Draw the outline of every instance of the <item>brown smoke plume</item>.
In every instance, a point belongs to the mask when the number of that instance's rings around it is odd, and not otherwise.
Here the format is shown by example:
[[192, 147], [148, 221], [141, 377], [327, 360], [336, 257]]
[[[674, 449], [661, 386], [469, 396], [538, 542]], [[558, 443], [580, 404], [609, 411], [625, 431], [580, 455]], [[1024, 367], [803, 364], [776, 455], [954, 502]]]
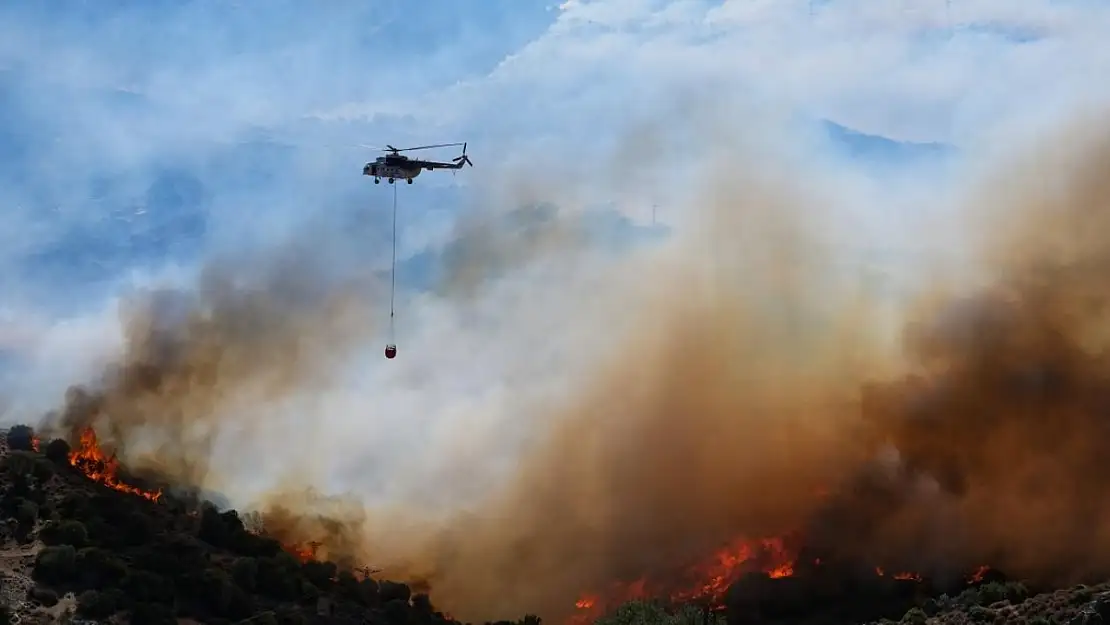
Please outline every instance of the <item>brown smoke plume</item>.
[[432, 579], [433, 597], [463, 618], [490, 619], [534, 611], [557, 618], [567, 615], [580, 592], [676, 565], [735, 536], [757, 537], [801, 530], [823, 551], [941, 576], [986, 563], [1044, 582], [1072, 582], [1108, 568], [1105, 532], [1110, 475], [1099, 466], [1106, 455], [1110, 381], [1104, 349], [1109, 240], [1102, 227], [1110, 213], [1110, 133], [1092, 134], [1088, 125], [1082, 137], [1065, 134], [1045, 138], [1030, 166], [1010, 165], [1001, 184], [982, 187], [953, 225], [971, 230], [975, 264], [922, 292], [922, 303], [908, 312], [901, 358], [891, 359], [880, 321], [886, 308], [855, 281], [829, 203], [738, 158], [723, 160], [694, 202], [706, 220], [701, 230], [649, 262], [631, 262], [631, 275], [614, 274], [612, 285], [624, 292], [622, 326], [587, 356], [588, 380], [557, 405], [544, 407], [555, 425], [551, 435], [529, 451], [507, 488], [476, 513], [453, 520], [441, 534], [401, 546], [372, 545], [379, 562]]
[[[63, 409], [46, 417], [46, 428], [74, 439], [84, 427], [95, 427], [102, 442], [109, 446], [134, 470], [155, 469], [161, 478], [186, 486], [217, 487], [229, 477], [212, 474], [213, 447], [219, 443], [245, 446], [260, 445], [268, 432], [285, 426], [265, 408], [333, 376], [356, 344], [373, 330], [367, 307], [369, 275], [342, 275], [327, 267], [320, 254], [293, 242], [247, 264], [221, 257], [207, 265], [192, 290], [165, 289], [140, 292], [130, 298], [120, 314], [125, 340], [121, 356], [94, 382], [69, 388]], [[308, 460], [291, 457], [285, 461], [292, 468]]]

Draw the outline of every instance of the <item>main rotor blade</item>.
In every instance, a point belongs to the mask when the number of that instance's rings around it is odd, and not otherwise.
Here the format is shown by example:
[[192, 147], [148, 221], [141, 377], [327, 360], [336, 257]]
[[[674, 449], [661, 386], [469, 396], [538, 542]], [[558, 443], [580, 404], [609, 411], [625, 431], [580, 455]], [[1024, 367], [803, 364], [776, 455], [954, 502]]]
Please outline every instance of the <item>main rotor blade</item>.
[[437, 144], [421, 146], [407, 148], [395, 151], [409, 151], [426, 149], [442, 147], [448, 147], [464, 145], [463, 143], [446, 143], [444, 144]]

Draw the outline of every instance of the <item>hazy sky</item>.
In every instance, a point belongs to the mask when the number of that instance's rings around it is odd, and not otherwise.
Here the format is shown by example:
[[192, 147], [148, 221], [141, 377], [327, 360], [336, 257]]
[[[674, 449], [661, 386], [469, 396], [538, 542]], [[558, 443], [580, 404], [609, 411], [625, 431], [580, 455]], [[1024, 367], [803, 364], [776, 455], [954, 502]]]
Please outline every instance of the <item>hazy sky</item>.
[[[0, 4], [0, 293], [0, 339], [7, 345], [31, 344], [49, 393], [83, 370], [72, 348], [107, 349], [117, 340], [112, 298], [130, 285], [153, 278], [183, 279], [216, 252], [250, 253], [307, 232], [343, 233], [312, 249], [337, 263], [379, 263], [387, 256], [389, 188], [359, 175], [374, 146], [466, 141], [475, 166], [459, 173], [427, 172], [401, 193], [403, 256], [451, 238], [453, 219], [484, 202], [510, 209], [525, 201], [650, 200], [627, 195], [634, 185], [661, 194], [682, 188], [681, 170], [656, 166], [699, 150], [692, 127], [719, 115], [756, 135], [766, 124], [754, 115], [775, 111], [802, 138], [822, 119], [891, 139], [948, 143], [968, 150], [993, 134], [1053, 117], [1062, 107], [1106, 92], [1110, 73], [1110, 5], [1092, 0], [759, 0], [568, 0], [561, 4], [532, 0], [340, 0], [325, 2], [194, 0], [23, 2]], [[667, 127], [679, 128], [657, 138], [643, 129]], [[647, 171], [648, 183], [627, 184]]]

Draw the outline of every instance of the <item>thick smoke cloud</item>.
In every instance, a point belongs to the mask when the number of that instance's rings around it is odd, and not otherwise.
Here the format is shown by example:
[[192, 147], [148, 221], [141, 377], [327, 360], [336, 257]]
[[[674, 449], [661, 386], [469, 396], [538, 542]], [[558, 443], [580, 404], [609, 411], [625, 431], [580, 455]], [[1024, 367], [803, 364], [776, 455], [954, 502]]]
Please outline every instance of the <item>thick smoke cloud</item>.
[[[553, 359], [551, 373], [568, 389], [556, 398], [516, 401], [504, 422], [526, 422], [531, 434], [508, 478], [459, 508], [426, 518], [406, 506], [364, 507], [358, 494], [337, 499], [313, 492], [311, 475], [277, 489], [257, 503], [273, 528], [287, 538], [324, 541], [324, 553], [381, 566], [389, 576], [427, 582], [437, 605], [464, 619], [493, 619], [537, 612], [555, 620], [568, 614], [579, 594], [618, 579], [665, 572], [738, 536], [758, 537], [800, 531], [813, 548], [838, 556], [941, 575], [984, 563], [1047, 581], [1073, 580], [1107, 567], [1106, 536], [1105, 413], [1110, 407], [1102, 283], [1109, 267], [1110, 135], [1103, 124], [1043, 138], [1026, 163], [1007, 163], [960, 204], [951, 222], [912, 234], [972, 241], [969, 264], [951, 273], [941, 257], [915, 269], [921, 300], [905, 307], [881, 300], [862, 278], [858, 250], [873, 243], [849, 220], [860, 193], [763, 147], [719, 132], [684, 207], [690, 226], [664, 246], [603, 262], [583, 252], [579, 240], [560, 254], [559, 236], [549, 237], [539, 260], [569, 269], [537, 281], [530, 271], [509, 272], [479, 293], [518, 305], [519, 313], [503, 306], [492, 341], [505, 343], [505, 362], [524, 367], [539, 355], [511, 347], [557, 316], [581, 331], [546, 339], [588, 338], [571, 360]], [[55, 423], [70, 428], [96, 421], [119, 442], [173, 453], [163, 470], [181, 480], [210, 486], [236, 481], [236, 474], [208, 475], [214, 438], [232, 435], [248, 457], [277, 452], [259, 434], [273, 423], [247, 419], [258, 405], [319, 387], [369, 333], [357, 289], [296, 265], [268, 262], [249, 290], [218, 268], [183, 305], [144, 306], [125, 319], [127, 343], [119, 363], [100, 384], [70, 394]], [[504, 446], [495, 432], [441, 447], [463, 459]], [[474, 275], [456, 266], [467, 302], [444, 298], [428, 306], [472, 306]], [[524, 249], [477, 255], [485, 259], [524, 258]], [[474, 243], [496, 246], [503, 240], [491, 234]], [[442, 489], [465, 487], [465, 475]]]

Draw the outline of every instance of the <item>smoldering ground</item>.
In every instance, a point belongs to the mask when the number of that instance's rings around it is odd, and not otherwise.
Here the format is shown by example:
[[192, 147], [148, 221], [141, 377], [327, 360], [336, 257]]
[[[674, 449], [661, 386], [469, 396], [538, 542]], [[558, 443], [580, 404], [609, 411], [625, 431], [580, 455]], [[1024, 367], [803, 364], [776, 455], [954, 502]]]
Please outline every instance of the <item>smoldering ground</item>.
[[[499, 424], [524, 424], [532, 439], [513, 456], [512, 474], [462, 505], [425, 519], [406, 506], [366, 507], [354, 486], [352, 497], [325, 501], [290, 484], [260, 500], [275, 529], [290, 538], [323, 540], [328, 555], [344, 555], [381, 567], [388, 576], [426, 581], [437, 604], [464, 619], [513, 617], [532, 611], [554, 619], [569, 613], [577, 596], [614, 580], [667, 571], [739, 535], [766, 536], [802, 529], [821, 549], [934, 573], [988, 562], [1017, 574], [1063, 581], [1101, 570], [1107, 562], [1103, 417], [1110, 394], [1105, 362], [1102, 283], [1110, 245], [1102, 227], [1110, 212], [1110, 192], [1103, 173], [1110, 164], [1110, 129], [1089, 125], [1044, 137], [1026, 163], [1007, 163], [966, 197], [954, 222], [912, 234], [948, 238], [961, 230], [973, 246], [970, 265], [948, 274], [940, 257], [914, 269], [922, 299], [906, 308], [881, 301], [861, 280], [856, 253], [866, 238], [845, 220], [858, 196], [830, 177], [778, 161], [751, 143], [719, 137], [684, 209], [693, 223], [667, 244], [604, 264], [588, 264], [557, 246], [543, 247], [550, 264], [575, 264], [579, 270], [537, 282], [514, 272], [483, 288], [497, 327], [487, 333], [455, 325], [440, 330], [467, 348], [481, 340], [504, 348], [484, 364], [493, 372], [526, 369], [540, 357], [535, 327], [544, 327], [561, 356], [544, 361], [548, 376], [564, 380], [564, 393], [491, 405], [462, 419], [496, 412]], [[342, 321], [346, 305], [321, 306], [319, 296], [276, 299], [227, 287], [176, 321], [149, 311], [130, 319], [122, 363], [92, 399], [71, 395], [60, 422], [70, 425], [105, 416], [116, 439], [142, 432], [155, 445], [179, 440], [181, 479], [202, 479], [213, 433], [261, 431], [244, 418], [254, 403], [292, 388], [306, 391], [362, 334]], [[432, 450], [451, 471], [439, 492], [467, 489], [469, 462], [505, 447], [496, 427], [467, 436], [458, 425], [459, 439], [438, 441]], [[240, 455], [292, 452], [266, 448], [267, 439], [242, 435]], [[416, 356], [425, 378], [452, 373]], [[367, 437], [347, 444], [369, 451], [382, 447]], [[447, 320], [458, 300], [436, 303]], [[892, 210], [898, 199], [890, 196], [875, 210]], [[428, 402], [453, 401], [442, 391]], [[398, 469], [390, 479], [412, 481]]]

